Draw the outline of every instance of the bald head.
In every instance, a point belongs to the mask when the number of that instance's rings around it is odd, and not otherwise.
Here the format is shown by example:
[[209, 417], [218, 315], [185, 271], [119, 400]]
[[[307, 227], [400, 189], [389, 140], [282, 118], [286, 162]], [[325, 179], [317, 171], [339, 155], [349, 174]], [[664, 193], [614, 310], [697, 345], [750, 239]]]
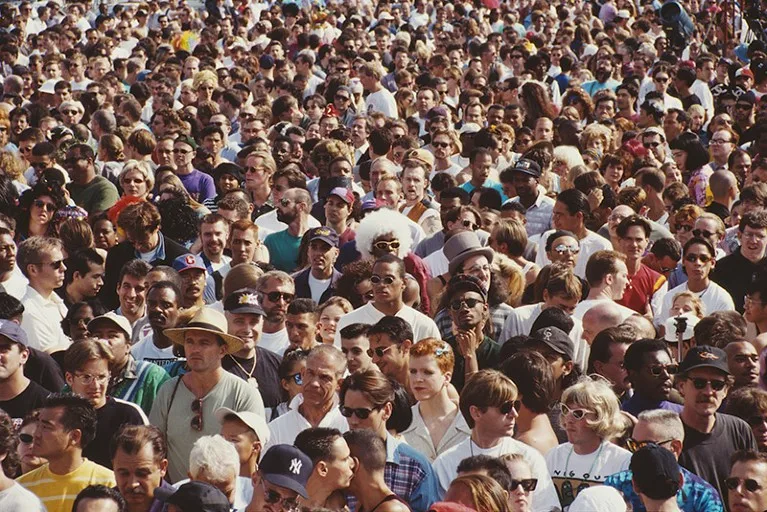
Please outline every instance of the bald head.
[[731, 171], [725, 170], [719, 170], [712, 174], [709, 179], [709, 184], [714, 200], [719, 198], [726, 199], [731, 195], [731, 191], [737, 191], [737, 178]]
[[609, 301], [598, 303], [584, 314], [582, 321], [583, 327], [583, 338], [590, 344], [599, 332], [608, 328], [617, 326], [621, 324], [625, 315], [616, 303]]
[[655, 328], [651, 320], [639, 314], [635, 314], [628, 317], [623, 321], [623, 325], [629, 325], [635, 328], [637, 333], [638, 339], [646, 338], [651, 339], [655, 339], [657, 335]]

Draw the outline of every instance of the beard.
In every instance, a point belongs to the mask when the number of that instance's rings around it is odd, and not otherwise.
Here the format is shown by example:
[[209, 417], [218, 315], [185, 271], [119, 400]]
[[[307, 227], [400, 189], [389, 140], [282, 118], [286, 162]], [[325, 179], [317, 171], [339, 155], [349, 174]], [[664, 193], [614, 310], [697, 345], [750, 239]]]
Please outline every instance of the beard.
[[278, 209], [277, 212], [277, 220], [286, 224], [290, 224], [298, 217], [295, 211], [284, 212]]
[[601, 83], [603, 83], [607, 81], [610, 77], [611, 73], [610, 71], [602, 70], [596, 70], [595, 75], [597, 81]]

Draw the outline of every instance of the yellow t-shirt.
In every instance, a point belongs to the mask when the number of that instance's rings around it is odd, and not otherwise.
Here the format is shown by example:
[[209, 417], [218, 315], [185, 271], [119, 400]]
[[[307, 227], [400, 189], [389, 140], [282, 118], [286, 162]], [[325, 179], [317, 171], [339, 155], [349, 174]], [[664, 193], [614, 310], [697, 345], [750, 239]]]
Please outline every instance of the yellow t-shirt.
[[84, 463], [76, 470], [66, 475], [56, 475], [51, 472], [46, 464], [17, 478], [17, 482], [39, 497], [49, 512], [71, 512], [75, 500], [79, 492], [87, 486], [99, 484], [111, 487], [116, 485], [113, 471], [86, 459]]

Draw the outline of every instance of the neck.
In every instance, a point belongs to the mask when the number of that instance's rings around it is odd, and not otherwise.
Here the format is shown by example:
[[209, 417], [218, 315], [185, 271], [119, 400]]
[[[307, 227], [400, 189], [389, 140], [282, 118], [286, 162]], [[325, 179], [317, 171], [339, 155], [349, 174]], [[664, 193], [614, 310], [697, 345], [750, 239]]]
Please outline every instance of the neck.
[[575, 232], [579, 239], [583, 239], [587, 236], [588, 232], [587, 227], [586, 229], [585, 225], [581, 225]]
[[482, 433], [475, 428], [474, 428], [471, 435], [470, 442], [472, 442], [478, 447], [482, 449], [487, 449], [492, 448], [499, 444], [502, 438], [492, 435]]
[[365, 471], [365, 478], [359, 478], [362, 476], [358, 473], [355, 477], [355, 486], [353, 493], [358, 499], [361, 506], [358, 510], [373, 510], [376, 505], [381, 502], [384, 498], [392, 493], [391, 489], [387, 485], [384, 480], [383, 470], [373, 474], [369, 474]]
[[271, 194], [271, 189], [267, 186], [262, 186], [258, 188], [250, 190], [250, 194], [254, 204], [257, 206], [263, 206], [268, 200]]
[[0, 274], [0, 283], [3, 283], [7, 281], [11, 278], [13, 274], [13, 270], [9, 270]]
[[444, 416], [458, 409], [455, 403], [449, 399], [447, 388], [446, 384], [438, 393], [428, 399], [419, 402], [419, 409], [422, 415], [422, 416], [439, 417]]
[[438, 170], [442, 170], [446, 169], [450, 167], [450, 162], [448, 158], [443, 159], [439, 158], [435, 158], [435, 169]]
[[326, 226], [332, 228], [339, 236], [345, 231], [347, 227], [346, 224], [346, 220], [344, 220], [337, 223], [329, 222], [331, 221], [326, 221]]
[[643, 504], [648, 512], [678, 512], [680, 510], [677, 504], [677, 500], [676, 495], [664, 501], [656, 500], [652, 500], [648, 498], [644, 494], [640, 494], [640, 497]]
[[11, 487], [15, 484], [14, 480], [8, 477], [3, 473], [5, 472], [0, 471], [0, 492], [10, 488]]
[[716, 197], [712, 200], [715, 202], [721, 204], [725, 206], [729, 209], [731, 209], [733, 202], [732, 198], [727, 197], [721, 198], [716, 198]]
[[153, 336], [152, 341], [156, 347], [162, 349], [170, 347], [173, 341], [166, 337], [162, 332], [157, 330], [153, 328]]
[[767, 331], [767, 319], [763, 320], [765, 321], [757, 322], [755, 324], [759, 332], [762, 333]]
[[648, 196], [646, 204], [649, 208], [648, 216], [651, 220], [656, 221], [662, 217], [665, 213], [665, 206], [660, 195], [655, 193]]
[[516, 437], [523, 433], [544, 428], [551, 428], [550, 423], [546, 414], [536, 414], [529, 409], [523, 404], [520, 409], [516, 423], [517, 429]]
[[22, 367], [19, 367], [17, 371], [7, 379], [3, 381], [0, 381], [0, 401], [8, 401], [17, 396], [25, 390], [29, 384], [30, 380], [24, 376]]
[[312, 267], [311, 272], [312, 276], [317, 279], [328, 279], [332, 276], [333, 268], [332, 266], [323, 269], [321, 268]]
[[239, 476], [244, 477], [251, 479], [253, 475], [257, 469], [257, 463], [259, 455], [259, 452], [254, 452], [252, 456], [245, 462], [241, 464]]
[[599, 447], [603, 440], [595, 436], [593, 438], [586, 440], [581, 440], [576, 443], [572, 443], [574, 452], [579, 455], [587, 455], [592, 453], [596, 451]]
[[693, 292], [698, 293], [703, 291], [709, 286], [710, 280], [708, 276], [703, 279], [694, 279], [696, 280], [688, 279], [688, 289]]
[[403, 308], [404, 304], [400, 296], [397, 298], [387, 302], [375, 301], [372, 303], [375, 308], [387, 316], [394, 316]]
[[194, 169], [192, 165], [186, 165], [188, 166], [181, 167], [177, 167], [176, 171], [175, 171], [177, 175], [187, 175], [192, 173]]
[[84, 301], [85, 299], [84, 295], [80, 293], [76, 290], [72, 284], [67, 285], [65, 290], [66, 294], [71, 300], [73, 304], [79, 302]]
[[327, 489], [324, 485], [323, 479], [314, 472], [310, 477], [306, 486], [307, 494], [309, 497], [308, 501], [310, 505], [321, 507], [324, 507], [328, 499], [336, 489]]
[[612, 297], [612, 293], [608, 285], [599, 289], [592, 289], [589, 294], [588, 299], [596, 300], [601, 299], [613, 300]]
[[121, 314], [127, 319], [128, 319], [131, 324], [134, 324], [138, 320], [144, 317], [146, 310], [146, 306], [142, 306], [137, 314], [133, 314], [125, 308], [121, 308]]
[[206, 306], [202, 295], [196, 298], [184, 298], [183, 303], [184, 308], [187, 309], [195, 307], [199, 307]]
[[412, 199], [405, 198], [405, 205], [408, 207], [412, 207], [414, 206], [423, 200], [423, 199], [422, 195], [421, 197], [417, 197]]
[[222, 258], [223, 254], [224, 253], [212, 254], [205, 253], [205, 255], [211, 263], [215, 263], [218, 264], [222, 262]]
[[233, 354], [235, 356], [241, 359], [256, 359], [256, 350], [255, 346], [251, 348], [245, 348]]
[[470, 181], [473, 186], [477, 188], [483, 186], [486, 180], [485, 179], [481, 179], [481, 180], [474, 177], [472, 177]]
[[272, 334], [280, 331], [285, 329], [285, 323], [284, 319], [281, 321], [271, 321], [265, 318], [264, 323], [263, 332], [268, 334]]
[[713, 430], [716, 419], [715, 420], [715, 415], [700, 415], [696, 413], [690, 408], [684, 407], [680, 416], [683, 422], [688, 426], [704, 433], [709, 433]]
[[29, 286], [39, 293], [42, 297], [48, 299], [54, 293], [54, 289], [46, 287], [39, 283], [34, 283], [30, 280]]
[[183, 375], [184, 382], [190, 390], [199, 398], [206, 396], [211, 389], [217, 384], [224, 375], [223, 367], [219, 366], [214, 369], [206, 371], [191, 371]]
[[288, 231], [291, 235], [299, 237], [303, 235], [308, 229], [308, 216], [299, 215], [295, 220], [288, 225]]
[[304, 401], [299, 407], [299, 412], [313, 427], [317, 427], [322, 420], [335, 405], [334, 401], [329, 401], [331, 402], [316, 405]]
[[49, 468], [52, 473], [58, 475], [65, 475], [72, 472], [81, 466], [84, 462], [81, 449], [71, 449], [59, 454], [53, 458], [49, 457], [48, 456]]
[[31, 236], [42, 236], [46, 233], [48, 225], [46, 224], [41, 224], [37, 222], [33, 221], [29, 224], [28, 230]]
[[625, 262], [627, 267], [629, 276], [632, 276], [638, 272], [640, 268], [642, 263], [641, 259], [641, 255], [637, 258], [633, 258], [629, 259], [627, 258]]

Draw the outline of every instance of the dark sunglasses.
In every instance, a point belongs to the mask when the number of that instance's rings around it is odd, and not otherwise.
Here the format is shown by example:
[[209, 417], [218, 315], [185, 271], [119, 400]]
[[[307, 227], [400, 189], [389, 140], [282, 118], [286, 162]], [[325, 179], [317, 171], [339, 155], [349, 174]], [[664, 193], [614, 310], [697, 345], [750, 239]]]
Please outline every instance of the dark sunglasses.
[[480, 303], [485, 303], [481, 299], [471, 298], [467, 298], [467, 299], [451, 301], [449, 305], [451, 310], [456, 311], [460, 311], [464, 305], [469, 309], [473, 308]]
[[271, 302], [278, 302], [279, 300], [283, 300], [288, 303], [292, 302], [295, 296], [295, 294], [283, 292], [275, 291], [264, 294], [269, 300]]
[[33, 435], [31, 434], [26, 433], [22, 433], [20, 434], [19, 435], [19, 439], [22, 444], [31, 444], [33, 441]]
[[767, 423], [767, 416], [760, 416], [756, 415], [758, 416], [752, 416], [746, 419], [746, 422], [752, 427], [758, 426]]
[[727, 382], [723, 380], [713, 379], [695, 378], [691, 378], [692, 385], [698, 390], [702, 390], [706, 388], [707, 384], [711, 383], [711, 388], [715, 391], [719, 391], [723, 390], [727, 386]]
[[296, 510], [299, 506], [298, 502], [296, 498], [283, 498], [281, 494], [274, 490], [268, 489], [264, 489], [264, 498], [266, 502], [273, 505], [280, 503], [285, 509], [292, 510]]
[[293, 380], [293, 382], [297, 385], [302, 386], [303, 384], [301, 373], [295, 373], [287, 376], [287, 380]]
[[685, 259], [687, 262], [694, 263], [699, 260], [703, 264], [710, 262], [713, 258], [711, 256], [704, 254], [696, 254], [692, 253], [685, 256]]
[[669, 364], [667, 365], [657, 365], [649, 367], [649, 371], [651, 375], [657, 377], [662, 375], [664, 371], [670, 375], [674, 375], [678, 372], [679, 366], [676, 364]]
[[659, 446], [673, 441], [673, 439], [670, 439], [656, 443], [652, 441], [637, 441], [632, 438], [626, 439], [626, 445], [629, 450], [633, 453], [635, 453], [642, 448], [650, 444], [656, 444]]
[[718, 233], [714, 232], [711, 232], [706, 230], [694, 229], [693, 228], [692, 234], [693, 232], [693, 236], [705, 238], [712, 237]]
[[520, 485], [524, 492], [531, 492], [536, 489], [538, 480], [534, 478], [517, 480], [511, 479], [511, 485], [509, 491], [514, 492]]
[[514, 401], [509, 401], [505, 402], [498, 407], [499, 412], [504, 415], [510, 414], [512, 410], [516, 411], [518, 413], [520, 409], [521, 405], [521, 400], [516, 400]]
[[471, 221], [467, 220], [462, 220], [461, 222], [464, 227], [469, 228], [475, 231], [479, 229], [479, 225]]
[[737, 477], [729, 477], [724, 480], [726, 487], [730, 490], [736, 490], [742, 483], [747, 491], [751, 492], [755, 492], [762, 489], [762, 485], [761, 485], [754, 479], [746, 478], [748, 479], [741, 479]]
[[49, 203], [39, 199], [34, 201], [34, 206], [36, 207], [52, 213], [56, 212], [57, 208], [56, 207], [53, 203]]
[[370, 282], [375, 285], [382, 283], [388, 286], [394, 283], [395, 279], [395, 278], [391, 276], [387, 276], [383, 277], [376, 275], [372, 275], [370, 279]]
[[379, 358], [379, 359], [383, 357], [389, 350], [396, 345], [391, 345], [384, 348], [381, 347], [371, 348], [366, 351], [367, 355], [371, 358], [375, 356]]
[[64, 263], [64, 259], [60, 260], [59, 260], [48, 263], [40, 263], [37, 265], [45, 265], [49, 266], [53, 269], [55, 270], [59, 270], [63, 267]]
[[191, 428], [197, 431], [202, 431], [203, 427], [203, 414], [202, 399], [197, 399], [192, 402], [191, 407], [192, 410], [195, 415], [191, 421]]
[[355, 415], [361, 420], [367, 419], [372, 412], [380, 408], [374, 408], [370, 409], [364, 408], [351, 408], [343, 406], [340, 406], [340, 412], [344, 417], [349, 418]]
[[432, 145], [433, 147], [438, 148], [446, 148], [450, 147], [451, 144], [446, 142], [433, 142]]
[[677, 223], [676, 225], [675, 223], [675, 230], [678, 231], [688, 232], [693, 230], [693, 227], [689, 225]]

